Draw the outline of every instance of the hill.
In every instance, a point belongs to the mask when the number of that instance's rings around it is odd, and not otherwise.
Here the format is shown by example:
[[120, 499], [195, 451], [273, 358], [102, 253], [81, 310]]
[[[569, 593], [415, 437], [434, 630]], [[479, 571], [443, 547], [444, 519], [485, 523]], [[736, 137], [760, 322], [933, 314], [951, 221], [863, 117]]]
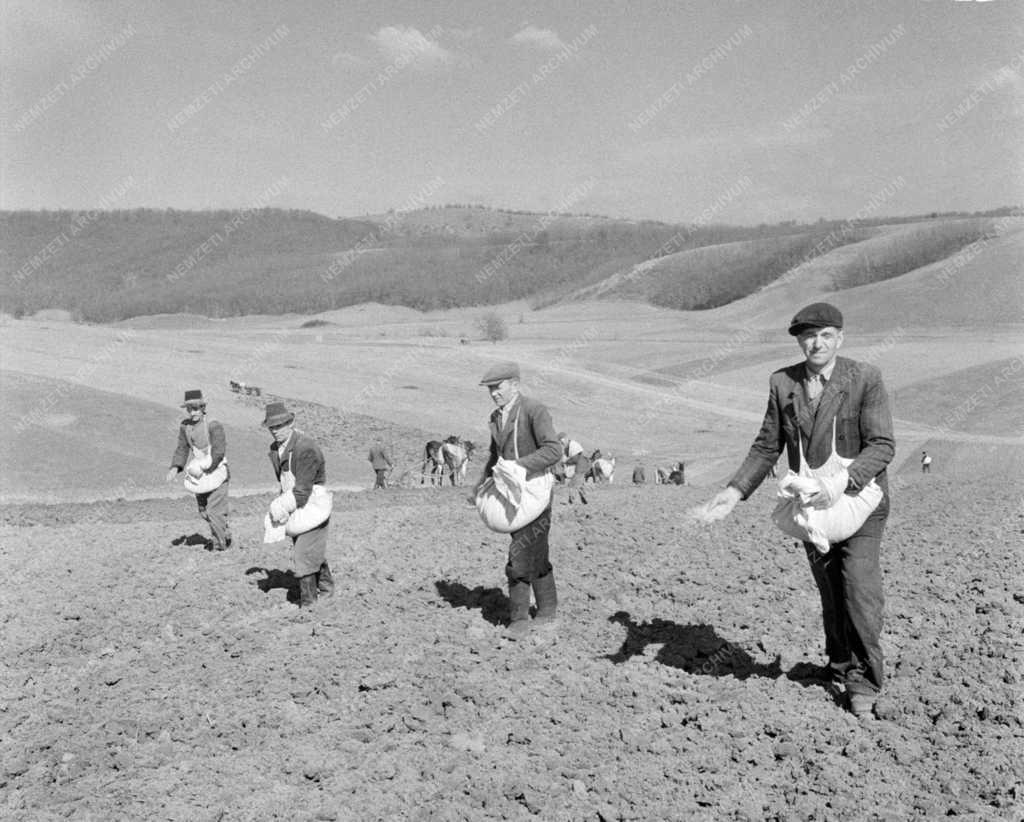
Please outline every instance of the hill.
[[678, 226], [575, 215], [543, 215], [446, 208], [397, 214], [396, 219], [336, 220], [308, 212], [267, 209], [232, 212], [125, 211], [121, 212], [0, 212], [0, 234], [5, 252], [0, 258], [0, 312], [19, 317], [57, 308], [82, 321], [109, 322], [143, 315], [189, 313], [215, 318], [255, 314], [318, 313], [374, 301], [423, 311], [528, 300], [534, 307], [583, 298], [628, 298], [674, 309], [706, 309], [734, 302], [803, 270], [820, 257], [836, 259], [847, 246], [863, 250], [836, 268], [827, 290], [874, 282], [944, 258], [993, 235], [1004, 218], [875, 221], [744, 227], [717, 225]]
[[1024, 220], [1008, 217], [943, 220], [866, 227], [850, 226], [842, 230], [813, 229], [790, 235], [732, 242], [681, 251], [645, 261], [571, 294], [570, 299], [633, 299], [680, 310], [702, 310], [722, 306], [763, 290], [797, 283], [802, 295], [809, 289], [823, 293], [839, 291], [891, 279], [948, 258], [973, 244], [980, 244], [1024, 227]]
[[518, 235], [523, 232], [535, 232], [542, 220], [545, 227], [558, 231], [569, 229], [579, 231], [605, 226], [623, 226], [636, 225], [637, 221], [617, 219], [600, 215], [564, 213], [542, 213], [474, 205], [444, 205], [407, 210], [392, 210], [382, 214], [364, 215], [358, 219], [376, 223], [393, 233], [413, 237], [439, 236], [443, 237], [484, 238], [501, 233]]

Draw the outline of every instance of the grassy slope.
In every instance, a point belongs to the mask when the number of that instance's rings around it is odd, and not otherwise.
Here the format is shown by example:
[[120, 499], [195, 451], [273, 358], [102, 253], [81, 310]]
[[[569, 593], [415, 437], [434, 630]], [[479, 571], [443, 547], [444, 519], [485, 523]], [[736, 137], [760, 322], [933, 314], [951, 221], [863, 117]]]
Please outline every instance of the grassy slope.
[[[577, 217], [541, 222], [544, 215], [508, 214], [463, 208], [462, 234], [431, 235], [434, 222], [458, 216], [430, 210], [404, 215], [400, 224], [331, 219], [307, 212], [111, 212], [90, 216], [79, 232], [73, 213], [0, 213], [0, 228], [6, 253], [0, 259], [0, 311], [18, 316], [57, 307], [89, 321], [112, 321], [140, 315], [183, 312], [218, 317], [252, 314], [315, 313], [367, 302], [380, 302], [427, 310], [528, 300], [538, 305], [555, 304], [570, 295], [635, 298], [670, 308], [705, 309], [735, 301], [766, 285], [793, 266], [835, 246], [880, 231], [900, 234], [888, 244], [863, 245], [863, 253], [835, 275], [828, 287], [846, 287], [886, 277], [946, 255], [985, 232], [986, 221], [936, 221], [914, 230], [865, 226], [837, 233], [836, 224], [759, 226], [751, 228], [720, 226], [689, 227]], [[622, 271], [644, 275], [623, 278]]]
[[[0, 411], [6, 419], [14, 421], [15, 434], [4, 459], [2, 489], [4, 498], [17, 499], [36, 493], [65, 499], [69, 491], [86, 496], [111, 497], [171, 492], [185, 494], [180, 483], [164, 484], [163, 479], [176, 445], [180, 410], [112, 391], [100, 390], [71, 382], [9, 371], [0, 371]], [[270, 475], [265, 456], [268, 438], [255, 427], [245, 429], [224, 421], [229, 443], [229, 459], [235, 484], [269, 486]], [[218, 417], [217, 409], [211, 407], [211, 416]]]
[[647, 261], [576, 292], [574, 299], [611, 298], [642, 300], [666, 307], [687, 310], [703, 310], [729, 304], [760, 291], [780, 288], [805, 294], [810, 290], [829, 293], [888, 280], [948, 258], [974, 243], [983, 243], [1016, 226], [1016, 222], [999, 222], [993, 218], [975, 218], [880, 226], [841, 231], [815, 230], [794, 235], [728, 243], [683, 251], [657, 259]]
[[966, 369], [951, 371], [940, 377], [914, 382], [895, 393], [894, 404], [899, 414], [935, 427], [941, 431], [949, 430], [980, 434], [1000, 433], [1009, 436], [1024, 436], [1024, 424], [1019, 417], [1024, 404], [1024, 355], [1000, 359], [983, 365]]
[[[978, 229], [985, 238], [942, 259], [897, 276], [834, 291], [834, 283], [852, 279], [851, 271], [857, 270], [858, 259], [877, 259], [880, 248], [898, 248], [902, 241], [921, 243], [921, 233], [912, 226], [901, 227], [861, 243], [844, 246], [814, 260], [747, 297], [707, 313], [726, 323], [783, 317], [790, 316], [795, 307], [819, 299], [832, 301], [843, 310], [852, 326], [862, 331], [887, 332], [903, 327], [939, 327], [1010, 323], [1019, 322], [1024, 313], [1024, 218], [998, 223], [999, 235], [993, 236], [997, 221], [985, 221]], [[945, 231], [963, 236], [956, 223], [948, 223]], [[934, 229], [941, 239], [941, 227]]]

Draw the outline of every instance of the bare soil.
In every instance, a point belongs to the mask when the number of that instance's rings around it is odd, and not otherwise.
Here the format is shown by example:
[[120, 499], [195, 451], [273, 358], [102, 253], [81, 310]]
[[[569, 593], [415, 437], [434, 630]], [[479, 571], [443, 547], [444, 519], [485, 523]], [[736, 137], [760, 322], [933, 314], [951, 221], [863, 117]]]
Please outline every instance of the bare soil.
[[889, 684], [873, 721], [857, 721], [824, 688], [803, 678], [821, 660], [820, 609], [803, 553], [767, 524], [772, 497], [767, 486], [713, 530], [698, 526], [683, 516], [709, 489], [615, 485], [593, 489], [588, 506], [568, 505], [558, 491], [552, 537], [562, 624], [553, 638], [512, 644], [500, 636], [507, 613], [503, 572], [506, 537], [485, 531], [460, 489], [394, 490], [337, 496], [328, 549], [338, 590], [309, 613], [296, 609], [288, 545], [261, 545], [259, 518], [269, 496], [236, 500], [233, 527], [244, 548], [226, 554], [205, 550], [205, 528], [188, 499], [111, 503], [104, 506], [27, 505], [2, 508], [0, 555], [7, 582], [0, 612], [5, 648], [0, 706], [0, 817], [5, 819], [288, 820], [464, 819], [627, 820], [674, 819], [1020, 819], [1022, 797], [1020, 688], [1022, 600], [1019, 584], [1024, 517], [1017, 480], [980, 479], [968, 490], [939, 474], [900, 482], [884, 544]]

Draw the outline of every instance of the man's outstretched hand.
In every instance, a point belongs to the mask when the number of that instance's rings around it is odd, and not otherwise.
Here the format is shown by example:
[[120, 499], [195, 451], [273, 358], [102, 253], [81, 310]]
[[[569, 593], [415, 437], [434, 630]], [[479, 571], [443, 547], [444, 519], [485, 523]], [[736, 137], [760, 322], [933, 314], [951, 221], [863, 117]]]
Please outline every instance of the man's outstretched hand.
[[720, 491], [706, 504], [691, 509], [688, 513], [692, 518], [704, 523], [711, 523], [719, 521], [729, 515], [741, 497], [740, 491], [731, 485]]

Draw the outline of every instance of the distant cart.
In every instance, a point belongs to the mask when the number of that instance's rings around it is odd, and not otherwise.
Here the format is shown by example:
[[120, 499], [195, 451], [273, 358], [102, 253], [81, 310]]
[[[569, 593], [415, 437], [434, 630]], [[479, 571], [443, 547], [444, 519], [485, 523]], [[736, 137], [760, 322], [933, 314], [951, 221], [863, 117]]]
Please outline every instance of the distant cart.
[[230, 388], [232, 392], [242, 394], [256, 396], [261, 396], [262, 392], [260, 386], [249, 385], [243, 382], [231, 380], [229, 383]]

